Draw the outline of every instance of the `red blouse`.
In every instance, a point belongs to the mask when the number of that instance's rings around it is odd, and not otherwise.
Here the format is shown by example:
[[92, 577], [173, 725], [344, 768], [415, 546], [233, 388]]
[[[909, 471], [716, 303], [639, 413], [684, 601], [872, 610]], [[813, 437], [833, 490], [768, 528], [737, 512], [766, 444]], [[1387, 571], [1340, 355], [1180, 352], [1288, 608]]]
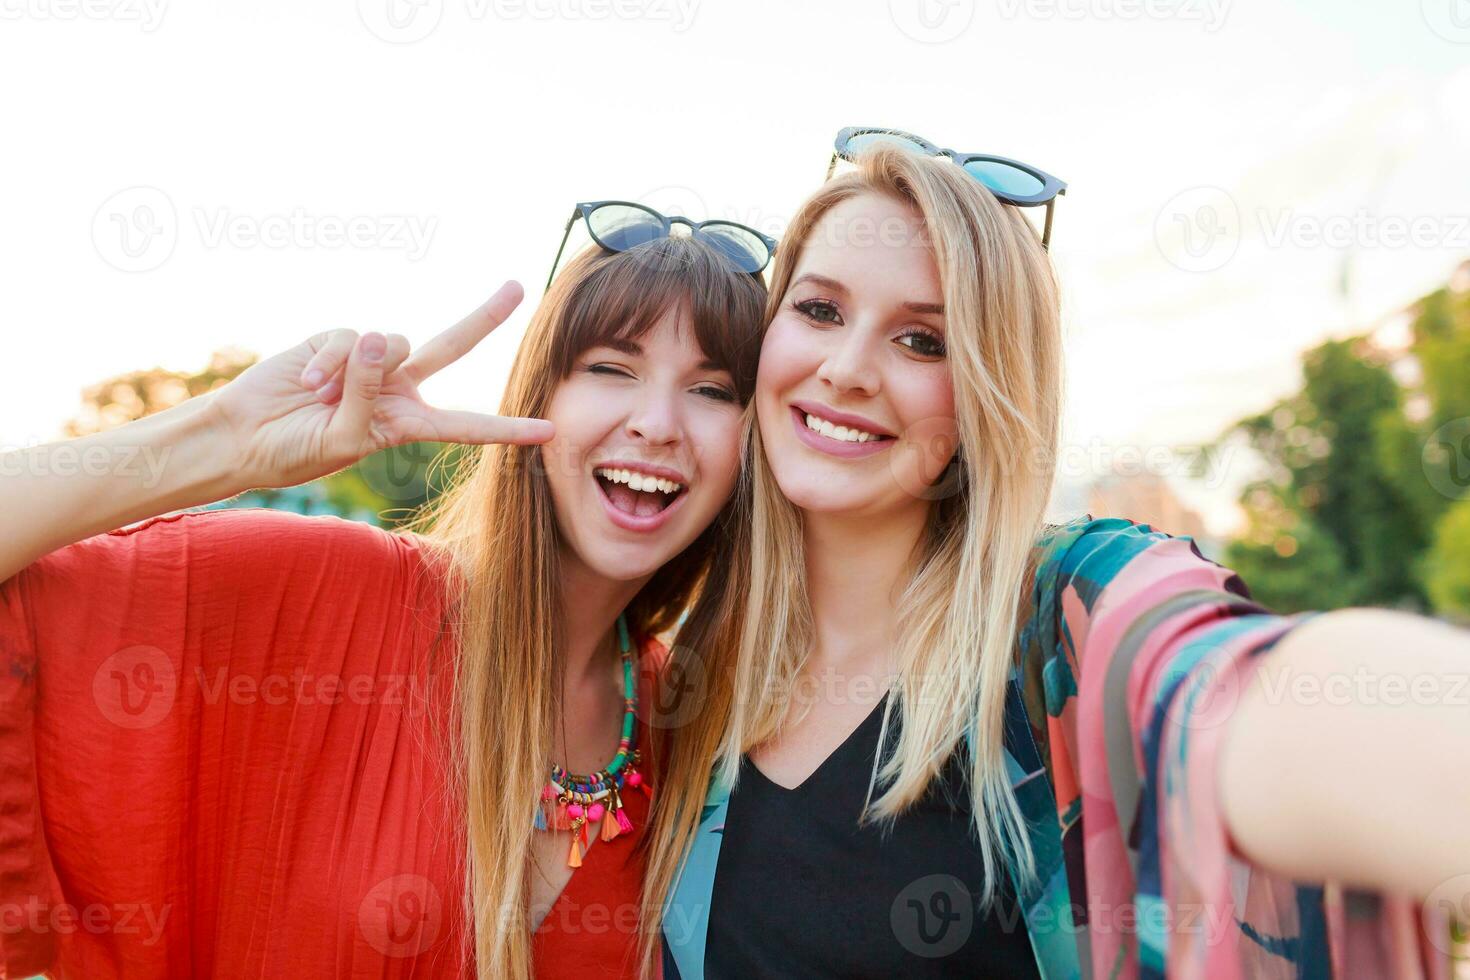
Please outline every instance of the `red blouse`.
[[[87, 539], [47, 555], [0, 586], [0, 976], [172, 978], [188, 976], [268, 977], [461, 978], [474, 975], [464, 902], [462, 835], [440, 753], [452, 651], [431, 650], [443, 609], [442, 580], [418, 539], [347, 520], [253, 509], [176, 513]], [[631, 853], [647, 818], [647, 799], [636, 791], [624, 796], [635, 832], [593, 845], [533, 938], [537, 978], [626, 977], [634, 973], [641, 864]]]

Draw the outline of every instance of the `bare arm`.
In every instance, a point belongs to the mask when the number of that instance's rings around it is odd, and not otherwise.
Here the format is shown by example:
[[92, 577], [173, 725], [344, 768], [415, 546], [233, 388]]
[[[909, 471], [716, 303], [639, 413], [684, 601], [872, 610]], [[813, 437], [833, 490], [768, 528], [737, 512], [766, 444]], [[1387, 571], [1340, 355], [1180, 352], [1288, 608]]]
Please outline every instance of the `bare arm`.
[[149, 517], [226, 498], [250, 487], [241, 484], [237, 462], [228, 459], [213, 418], [208, 395], [112, 430], [76, 439], [6, 452], [0, 458], [0, 582], [8, 578], [43, 555], [81, 539]]
[[110, 431], [65, 442], [6, 452], [0, 459], [0, 582], [47, 553], [92, 535], [164, 513], [219, 500], [251, 488], [291, 486], [337, 471], [378, 450], [418, 440], [466, 443], [541, 443], [553, 435], [550, 422], [440, 409], [425, 404], [417, 389], [423, 380], [471, 350], [514, 309], [522, 297], [519, 285], [508, 283], [479, 308], [411, 353], [403, 336], [338, 330], [321, 333], [252, 367], [225, 386], [169, 410]]
[[1347, 609], [1316, 616], [1287, 634], [1265, 657], [1232, 714], [1221, 752], [1218, 779], [1225, 820], [1238, 850], [1255, 864], [1297, 880], [1324, 880], [1452, 902], [1458, 909], [1470, 894], [1470, 782], [1463, 769], [1470, 742], [1470, 633], [1421, 617], [1381, 610]]

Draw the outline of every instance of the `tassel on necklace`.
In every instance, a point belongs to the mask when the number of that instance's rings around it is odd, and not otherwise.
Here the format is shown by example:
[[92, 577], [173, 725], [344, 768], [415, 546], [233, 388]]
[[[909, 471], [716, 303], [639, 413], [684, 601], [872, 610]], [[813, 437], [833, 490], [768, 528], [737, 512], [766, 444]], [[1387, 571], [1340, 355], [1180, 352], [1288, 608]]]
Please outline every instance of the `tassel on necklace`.
[[610, 841], [617, 837], [620, 832], [620, 828], [611, 808], [609, 808], [604, 811], [601, 827], [601, 840], [606, 841]]
[[638, 787], [650, 801], [653, 795], [652, 787], [635, 768], [642, 760], [636, 744], [637, 689], [631, 640], [625, 618], [619, 615], [617, 623], [624, 687], [624, 712], [622, 733], [616, 753], [606, 768], [587, 775], [572, 774], [559, 764], [552, 763], [549, 782], [543, 787], [541, 803], [532, 818], [535, 830], [570, 831], [572, 836], [567, 862], [570, 868], [579, 868], [591, 841], [589, 834], [597, 834], [605, 842], [634, 831], [634, 825], [627, 815], [621, 796], [623, 787]]
[[613, 808], [615, 811], [615, 819], [621, 834], [628, 834], [632, 832], [634, 828], [632, 823], [625, 811], [620, 792], [615, 789], [613, 795]]

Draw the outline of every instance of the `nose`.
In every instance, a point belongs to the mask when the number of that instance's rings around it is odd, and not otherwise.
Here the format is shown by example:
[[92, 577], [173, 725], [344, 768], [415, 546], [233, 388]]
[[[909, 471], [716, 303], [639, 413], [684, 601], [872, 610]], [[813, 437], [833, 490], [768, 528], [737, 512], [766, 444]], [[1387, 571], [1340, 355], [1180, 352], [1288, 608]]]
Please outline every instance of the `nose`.
[[880, 376], [876, 363], [875, 341], [876, 333], [855, 325], [844, 331], [833, 331], [831, 345], [817, 372], [818, 378], [841, 393], [855, 393], [870, 396], [876, 395], [881, 387]]
[[679, 441], [682, 430], [677, 398], [674, 393], [662, 390], [659, 386], [648, 385], [635, 396], [625, 423], [625, 431], [631, 436], [653, 445], [670, 445]]

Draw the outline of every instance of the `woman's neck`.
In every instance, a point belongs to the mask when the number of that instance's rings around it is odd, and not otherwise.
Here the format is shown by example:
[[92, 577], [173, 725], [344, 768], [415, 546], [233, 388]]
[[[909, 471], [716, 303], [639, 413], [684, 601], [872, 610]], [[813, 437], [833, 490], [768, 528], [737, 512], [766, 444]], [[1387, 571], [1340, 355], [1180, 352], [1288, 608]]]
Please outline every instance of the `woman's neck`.
[[890, 658], [897, 636], [897, 601], [912, 572], [911, 562], [927, 523], [927, 510], [918, 509], [883, 520], [807, 512], [803, 519], [807, 589], [814, 621], [816, 645], [809, 660], [809, 667], [836, 671], [841, 674], [884, 674], [894, 669]]
[[587, 680], [599, 680], [607, 674], [610, 658], [617, 659], [616, 646], [610, 647], [605, 641], [618, 616], [647, 581], [647, 577], [632, 581], [616, 581], [594, 572], [575, 557], [563, 554], [560, 581], [564, 648], [561, 653], [566, 669], [566, 684], [575, 686]]

